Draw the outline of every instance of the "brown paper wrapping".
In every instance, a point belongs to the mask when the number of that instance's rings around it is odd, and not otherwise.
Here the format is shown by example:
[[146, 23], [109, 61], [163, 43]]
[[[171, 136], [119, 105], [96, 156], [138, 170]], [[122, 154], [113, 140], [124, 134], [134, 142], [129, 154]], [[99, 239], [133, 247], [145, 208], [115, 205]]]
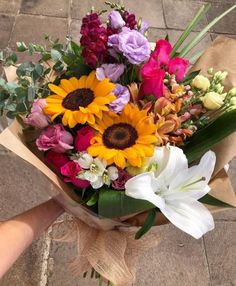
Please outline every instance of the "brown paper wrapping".
[[[88, 270], [88, 267], [92, 267], [103, 276], [117, 285], [129, 285], [134, 281], [135, 265], [139, 254], [149, 248], [155, 246], [158, 242], [158, 237], [153, 235], [155, 228], [141, 240], [137, 241], [134, 240], [133, 226], [140, 226], [146, 218], [146, 213], [139, 214], [126, 218], [119, 218], [116, 220], [105, 219], [98, 216], [79, 204], [78, 199], [66, 184], [57, 177], [29, 148], [25, 143], [20, 124], [15, 120], [12, 125], [3, 131], [0, 135], [0, 143], [5, 147], [41, 171], [49, 180], [53, 185], [53, 187], [48, 188], [51, 196], [55, 198], [62, 206], [76, 218], [75, 228], [78, 245], [78, 255], [72, 267], [77, 272], [82, 272]], [[208, 68], [213, 67], [215, 71], [220, 70], [224, 70], [228, 71], [229, 75], [226, 82], [227, 89], [236, 86], [236, 41], [223, 37], [218, 37], [198, 61], [193, 68], [195, 70], [201, 69], [202, 73], [205, 74]], [[227, 203], [236, 207], [236, 197], [229, 179], [223, 168], [236, 154], [236, 134], [234, 133], [213, 147], [216, 153], [217, 161], [215, 171], [215, 176], [209, 185], [212, 187], [211, 194], [215, 197]], [[6, 70], [7, 79], [12, 81], [16, 79], [15, 70], [11, 68]], [[157, 218], [156, 225], [160, 225], [168, 222], [164, 217], [159, 215]], [[222, 210], [222, 208], [206, 206], [213, 212]]]

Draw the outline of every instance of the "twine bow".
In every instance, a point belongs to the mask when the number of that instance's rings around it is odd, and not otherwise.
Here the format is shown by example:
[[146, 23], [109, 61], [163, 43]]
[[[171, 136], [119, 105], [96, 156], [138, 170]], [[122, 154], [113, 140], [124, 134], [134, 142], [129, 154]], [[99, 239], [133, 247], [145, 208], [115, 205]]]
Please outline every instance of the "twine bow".
[[[53, 231], [52, 239], [62, 242], [76, 241], [77, 245], [77, 257], [70, 263], [69, 267], [72, 273], [76, 276], [78, 276], [90, 270], [91, 267], [103, 277], [117, 286], [132, 285], [135, 279], [135, 270], [137, 262], [141, 254], [151, 248], [156, 246], [160, 241], [155, 232], [155, 228], [151, 231], [142, 239], [136, 240], [134, 239], [135, 233], [134, 231], [113, 230], [105, 231], [91, 227], [85, 223], [78, 219], [74, 218], [70, 223], [66, 225], [67, 229], [65, 235], [59, 238], [57, 236], [57, 231]], [[65, 222], [55, 224], [53, 228], [60, 228]]]

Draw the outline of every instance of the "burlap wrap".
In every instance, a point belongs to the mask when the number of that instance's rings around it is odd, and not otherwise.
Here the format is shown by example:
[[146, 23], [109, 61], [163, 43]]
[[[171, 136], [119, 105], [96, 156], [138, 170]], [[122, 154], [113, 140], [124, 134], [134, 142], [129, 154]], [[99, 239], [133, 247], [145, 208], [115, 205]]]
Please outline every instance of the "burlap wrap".
[[[160, 240], [158, 233], [158, 227], [153, 227], [153, 229], [140, 240], [134, 240], [134, 230], [143, 223], [147, 214], [145, 213], [133, 215], [125, 218], [118, 218], [114, 220], [99, 217], [82, 206], [78, 203], [78, 199], [68, 186], [57, 177], [29, 148], [26, 144], [21, 127], [16, 120], [12, 125], [3, 131], [0, 135], [0, 143], [4, 146], [41, 171], [50, 181], [48, 192], [70, 213], [75, 217], [72, 228], [61, 241], [67, 241], [68, 237], [77, 241], [78, 251], [77, 256], [71, 267], [75, 274], [80, 274], [92, 267], [104, 277], [116, 285], [130, 285], [134, 281], [135, 273], [135, 265], [140, 254], [150, 248], [157, 245]], [[229, 76], [226, 82], [227, 89], [236, 86], [236, 41], [223, 37], [218, 37], [198, 61], [193, 68], [196, 70], [201, 69], [204, 74], [208, 68], [212, 67], [216, 70], [225, 70], [229, 72]], [[215, 171], [215, 176], [212, 180], [210, 185], [212, 189], [210, 194], [236, 207], [236, 197], [229, 179], [223, 168], [236, 154], [236, 134], [232, 135], [220, 142], [213, 148], [216, 153], [217, 159]], [[16, 78], [15, 73], [15, 69], [7, 69], [6, 73], [8, 80], [13, 80]], [[158, 215], [156, 222], [156, 226], [169, 222], [162, 215]], [[221, 208], [206, 206], [213, 212], [222, 210]]]

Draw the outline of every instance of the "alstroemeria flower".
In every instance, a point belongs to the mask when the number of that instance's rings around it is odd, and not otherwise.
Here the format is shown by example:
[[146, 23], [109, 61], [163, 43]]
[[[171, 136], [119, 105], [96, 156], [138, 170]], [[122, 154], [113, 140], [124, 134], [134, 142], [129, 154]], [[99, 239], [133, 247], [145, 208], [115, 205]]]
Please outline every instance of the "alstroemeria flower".
[[177, 81], [181, 81], [185, 75], [189, 62], [189, 61], [183, 58], [178, 57], [170, 58], [171, 50], [172, 52], [172, 47], [168, 41], [162, 39], [157, 41], [155, 49], [152, 54], [148, 62], [144, 64], [141, 69], [142, 83], [140, 91], [139, 97], [146, 95], [153, 95], [158, 98], [164, 95], [164, 83], [165, 71], [172, 75], [175, 74]]
[[138, 199], [147, 200], [160, 209], [161, 212], [166, 216], [168, 220], [183, 231], [191, 235], [197, 239], [214, 228], [214, 222], [211, 214], [204, 205], [197, 201], [211, 190], [208, 184], [214, 169], [216, 157], [212, 151], [208, 151], [202, 158], [198, 165], [188, 168], [187, 158], [179, 147], [166, 146], [164, 147], [156, 147], [155, 153], [151, 162], [157, 166], [153, 172], [146, 172], [132, 178], [126, 183], [126, 195]]

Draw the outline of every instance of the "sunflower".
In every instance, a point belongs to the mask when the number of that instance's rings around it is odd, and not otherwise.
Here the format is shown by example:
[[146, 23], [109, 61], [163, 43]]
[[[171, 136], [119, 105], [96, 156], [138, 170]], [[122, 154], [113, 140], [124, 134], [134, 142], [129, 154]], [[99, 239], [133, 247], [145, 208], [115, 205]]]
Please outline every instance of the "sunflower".
[[127, 104], [120, 115], [112, 112], [104, 113], [103, 118], [96, 121], [96, 123], [93, 127], [99, 132], [90, 142], [92, 144], [87, 150], [90, 155], [97, 156], [101, 159], [105, 159], [110, 164], [114, 163], [119, 167], [123, 169], [129, 164], [135, 167], [141, 167], [143, 163], [143, 159], [146, 157], [151, 157], [154, 152], [154, 144], [157, 140], [155, 135], [156, 127], [151, 116], [147, 116], [147, 110], [140, 111], [137, 106]]
[[62, 79], [59, 86], [52, 84], [47, 85], [54, 94], [47, 97], [46, 100], [47, 106], [44, 107], [44, 113], [50, 116], [52, 121], [59, 115], [63, 115], [62, 120], [63, 125], [68, 125], [72, 128], [79, 123], [84, 125], [87, 121], [90, 125], [95, 123], [95, 118], [102, 118], [103, 111], [109, 111], [107, 104], [116, 99], [115, 95], [111, 93], [115, 88], [115, 84], [111, 83], [107, 78], [101, 81], [98, 80], [94, 71], [87, 76], [83, 76], [78, 79], [74, 77], [68, 79]]

